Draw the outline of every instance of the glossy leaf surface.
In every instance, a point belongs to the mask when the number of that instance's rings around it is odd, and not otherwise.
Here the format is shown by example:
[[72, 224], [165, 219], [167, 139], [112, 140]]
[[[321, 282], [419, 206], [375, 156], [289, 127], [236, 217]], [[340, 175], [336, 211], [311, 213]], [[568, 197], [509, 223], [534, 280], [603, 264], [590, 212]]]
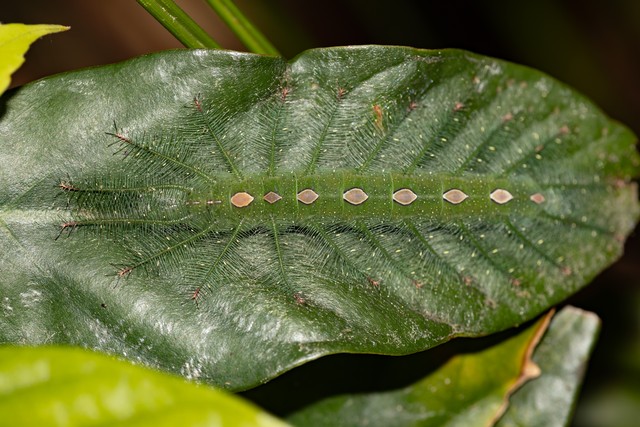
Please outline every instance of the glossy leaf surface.
[[0, 426], [71, 426], [76, 427], [102, 425], [135, 426], [204, 426], [273, 427], [286, 425], [268, 414], [234, 396], [218, 390], [189, 383], [182, 379], [86, 350], [58, 347], [42, 347], [38, 348], [3, 346], [0, 351]]
[[639, 212], [632, 178], [638, 171], [633, 135], [569, 88], [531, 69], [455, 50], [435, 51], [373, 46], [312, 50], [289, 62], [277, 58], [218, 51], [174, 51], [143, 57], [121, 64], [52, 77], [23, 88], [4, 100], [5, 113], [0, 124], [0, 291], [3, 297], [0, 341], [26, 343], [72, 343], [111, 352], [232, 389], [249, 388], [310, 359], [336, 352], [403, 354], [423, 350], [457, 336], [483, 335], [524, 322], [577, 290], [618, 257]]

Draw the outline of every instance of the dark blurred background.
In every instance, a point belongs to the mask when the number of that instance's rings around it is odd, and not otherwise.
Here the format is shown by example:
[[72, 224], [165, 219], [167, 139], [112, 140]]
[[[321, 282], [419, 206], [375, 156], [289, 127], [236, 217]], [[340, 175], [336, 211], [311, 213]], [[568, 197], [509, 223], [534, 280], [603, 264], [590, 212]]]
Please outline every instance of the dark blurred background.
[[[360, 0], [325, 0], [321, 2], [305, 2], [297, 0], [235, 0], [237, 4], [288, 59], [312, 47], [357, 44], [385, 44], [406, 45], [422, 48], [460, 48], [528, 65], [541, 70], [571, 85], [591, 98], [606, 112], [640, 134], [640, 0], [591, 1], [587, 0], [484, 1], [458, 0], [438, 1], [398, 0], [383, 2]], [[151, 52], [182, 46], [133, 0], [90, 1], [86, 0], [27, 0], [19, 2], [5, 2], [0, 8], [0, 22], [46, 23], [70, 25], [71, 31], [49, 36], [36, 43], [28, 54], [26, 64], [14, 75], [12, 86], [19, 85], [51, 74], [89, 66], [108, 64]], [[580, 426], [639, 425], [640, 414], [640, 241], [632, 236], [622, 260], [599, 276], [597, 280], [569, 301], [573, 305], [596, 312], [603, 320], [602, 332], [587, 373], [574, 424]], [[489, 344], [493, 338], [446, 344], [432, 351], [404, 358], [387, 358], [376, 356], [330, 356], [297, 369], [245, 395], [280, 415], [325, 394], [401, 387], [415, 381], [460, 348], [470, 349]], [[183, 0], [177, 2], [227, 49], [244, 50], [236, 38], [216, 17], [203, 0]]]

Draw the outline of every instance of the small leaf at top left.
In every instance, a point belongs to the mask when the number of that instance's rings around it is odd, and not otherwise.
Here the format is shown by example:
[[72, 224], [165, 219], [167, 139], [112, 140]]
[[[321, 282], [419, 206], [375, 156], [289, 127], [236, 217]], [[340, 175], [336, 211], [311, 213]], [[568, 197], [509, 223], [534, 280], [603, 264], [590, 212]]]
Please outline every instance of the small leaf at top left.
[[31, 44], [44, 35], [55, 33], [68, 30], [67, 26], [41, 24], [37, 25], [13, 24], [0, 24], [0, 95], [9, 87], [11, 74], [17, 70], [25, 61], [24, 56]]

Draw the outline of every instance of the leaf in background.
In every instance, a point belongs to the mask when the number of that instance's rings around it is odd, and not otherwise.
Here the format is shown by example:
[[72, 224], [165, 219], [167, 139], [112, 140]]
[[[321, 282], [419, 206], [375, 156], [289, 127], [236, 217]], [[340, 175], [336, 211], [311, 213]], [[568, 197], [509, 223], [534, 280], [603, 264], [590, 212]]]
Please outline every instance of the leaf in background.
[[10, 83], [10, 76], [14, 72], [24, 63], [24, 56], [31, 44], [41, 37], [45, 35], [67, 30], [67, 27], [56, 25], [46, 25], [0, 24], [0, 94], [4, 92], [8, 87]]
[[[614, 426], [619, 427], [635, 427], [640, 419], [640, 289], [637, 285], [624, 287], [623, 292], [612, 299], [611, 306], [616, 312], [616, 317], [602, 318], [608, 328], [603, 331], [603, 340], [598, 343], [599, 361], [591, 368], [596, 375], [589, 374], [591, 382], [583, 388], [575, 417], [575, 426], [586, 427]], [[637, 266], [629, 271], [629, 277], [637, 277]], [[629, 283], [634, 283], [634, 279], [630, 279]], [[604, 340], [607, 335], [608, 340]]]
[[290, 424], [301, 426], [415, 426], [490, 426], [506, 411], [509, 396], [524, 383], [539, 375], [539, 368], [531, 359], [531, 355], [547, 327], [551, 313], [520, 334], [481, 352], [456, 356], [436, 371], [416, 384], [400, 390], [389, 392], [341, 396], [327, 399], [302, 410], [290, 417]]
[[[547, 330], [546, 318], [516, 336], [477, 353], [456, 356], [436, 371], [416, 384], [397, 391], [335, 397], [327, 399], [293, 414], [289, 419], [292, 424], [302, 426], [468, 426], [554, 426], [567, 425], [571, 410], [575, 402], [577, 387], [582, 378], [585, 364], [599, 330], [599, 320], [595, 315], [570, 307], [564, 309], [554, 317]], [[544, 334], [539, 345], [537, 340]]]
[[252, 405], [222, 391], [186, 382], [182, 379], [85, 350], [59, 347], [44, 347], [38, 348], [1, 346], [0, 354], [0, 426], [93, 426], [97, 425], [140, 426], [256, 426], [273, 427], [287, 425]]
[[288, 63], [278, 58], [218, 51], [169, 51], [114, 65], [47, 78], [17, 91], [5, 104], [6, 113], [0, 125], [0, 247], [0, 341], [23, 343], [70, 343], [106, 351], [232, 389], [246, 389], [312, 359], [334, 352], [404, 354], [420, 351], [455, 337], [484, 335], [522, 323], [572, 294], [618, 257], [639, 213], [635, 185], [629, 181], [639, 170], [634, 135], [569, 88], [534, 70], [458, 50], [428, 51], [407, 48], [370, 46], [310, 50]]
[[638, 372], [635, 375], [625, 379], [619, 378], [598, 390], [594, 395], [580, 400], [579, 408], [576, 414], [576, 426], [585, 427], [601, 427], [605, 426], [626, 427], [636, 427], [640, 418], [640, 387], [638, 384]]
[[531, 427], [540, 426], [570, 426], [572, 415], [578, 396], [579, 388], [583, 378], [590, 355], [600, 329], [600, 320], [595, 314], [572, 307], [565, 307], [552, 320], [547, 332], [533, 354], [532, 360], [539, 366], [541, 373], [539, 377], [525, 384], [511, 396], [509, 406], [506, 412], [496, 425], [500, 427], [523, 426]]

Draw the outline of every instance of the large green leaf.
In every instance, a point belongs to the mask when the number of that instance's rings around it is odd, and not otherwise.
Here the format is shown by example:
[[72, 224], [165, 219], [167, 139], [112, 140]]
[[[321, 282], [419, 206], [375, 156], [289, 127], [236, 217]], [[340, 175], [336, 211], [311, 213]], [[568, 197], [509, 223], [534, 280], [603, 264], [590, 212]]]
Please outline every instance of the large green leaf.
[[[302, 426], [466, 426], [568, 426], [569, 416], [576, 397], [577, 386], [581, 380], [587, 360], [599, 329], [599, 319], [594, 315], [568, 306], [555, 316], [547, 329], [544, 319], [516, 336], [480, 352], [456, 356], [433, 373], [411, 386], [395, 391], [333, 397], [310, 406], [292, 415], [289, 420], [292, 424]], [[539, 336], [544, 332], [544, 336], [538, 346]]]
[[[393, 47], [313, 49], [288, 63], [278, 58], [218, 51], [174, 51], [143, 57], [125, 63], [47, 78], [5, 97], [5, 114], [0, 125], [0, 286], [2, 309], [0, 341], [27, 343], [71, 343], [107, 351], [233, 389], [248, 388], [308, 360], [339, 351], [402, 354], [423, 350], [457, 336], [483, 335], [519, 324], [572, 294], [620, 255], [623, 242], [639, 215], [635, 186], [628, 181], [638, 172], [634, 136], [569, 88], [531, 69], [455, 50], [430, 51]], [[354, 188], [365, 190], [369, 199], [357, 206], [342, 199], [344, 191]], [[418, 196], [409, 206], [392, 201], [395, 190], [410, 189]], [[305, 189], [313, 189], [320, 197], [308, 206], [295, 199]], [[453, 205], [442, 194], [457, 188], [469, 197]], [[497, 189], [508, 191], [514, 199], [500, 205], [489, 197]], [[262, 196], [275, 191], [283, 198], [271, 205]], [[234, 207], [242, 202], [243, 191], [255, 198], [247, 207]], [[500, 203], [507, 199], [505, 192], [493, 194]]]
[[84, 350], [58, 347], [44, 347], [38, 348], [2, 346], [0, 353], [0, 426], [67, 426], [117, 425], [122, 426], [204, 426], [273, 427], [286, 425], [268, 414], [241, 400], [222, 391], [189, 383], [182, 379], [154, 371], [109, 357]]

